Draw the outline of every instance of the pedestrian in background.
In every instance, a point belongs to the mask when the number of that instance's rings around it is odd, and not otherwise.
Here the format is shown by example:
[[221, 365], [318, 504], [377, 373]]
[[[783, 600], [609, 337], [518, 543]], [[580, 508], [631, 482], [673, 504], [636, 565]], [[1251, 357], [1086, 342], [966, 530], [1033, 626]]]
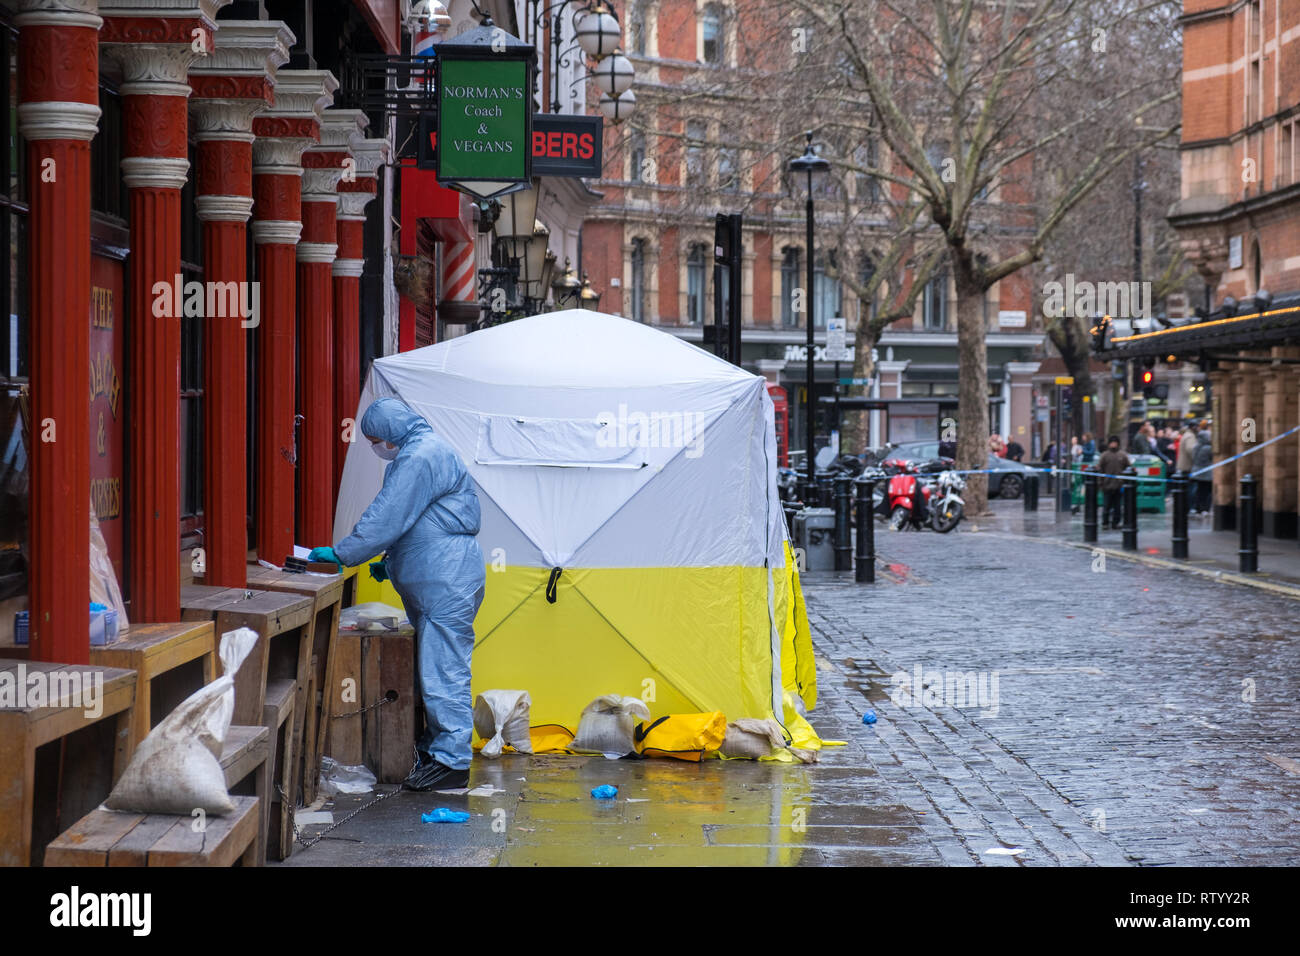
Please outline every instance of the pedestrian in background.
[[1082, 437], [1083, 463], [1090, 463], [1094, 462], [1097, 456], [1097, 445], [1093, 435], [1089, 432], [1084, 432]]
[[1007, 442], [1005, 458], [1018, 462], [1022, 462], [1025, 452], [1025, 448], [1013, 439]]
[[1000, 435], [993, 433], [989, 439], [989, 451], [999, 457], [1005, 457], [1006, 449], [1005, 445]]
[[[1211, 466], [1213, 458], [1212, 434], [1206, 422], [1202, 422], [1198, 435], [1198, 440], [1193, 463], [1193, 471], [1200, 471]], [[1195, 477], [1195, 512], [1208, 515], [1212, 509], [1212, 475], [1209, 471]]]
[[1123, 481], [1119, 477], [1130, 465], [1130, 460], [1127, 454], [1120, 450], [1120, 441], [1118, 435], [1110, 435], [1107, 444], [1107, 450], [1102, 453], [1097, 469], [1102, 475], [1101, 486], [1104, 496], [1103, 519], [1103, 529], [1119, 528], [1121, 523], [1121, 513]]
[[1175, 471], [1183, 473], [1190, 473], [1194, 468], [1195, 455], [1199, 440], [1197, 433], [1197, 422], [1193, 419], [1187, 425], [1186, 429], [1180, 434], [1177, 446]]

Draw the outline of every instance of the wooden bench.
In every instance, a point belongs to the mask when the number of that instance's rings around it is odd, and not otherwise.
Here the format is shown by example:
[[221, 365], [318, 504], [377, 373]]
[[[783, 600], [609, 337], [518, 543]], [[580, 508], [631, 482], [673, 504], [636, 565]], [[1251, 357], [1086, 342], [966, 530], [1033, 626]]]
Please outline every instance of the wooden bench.
[[310, 672], [314, 679], [309, 681], [305, 707], [295, 712], [295, 738], [299, 741], [301, 796], [304, 804], [310, 804], [315, 800], [321, 755], [325, 746], [328, 724], [322, 717], [324, 690], [334, 683], [333, 672], [339, 620], [343, 604], [345, 576], [341, 574], [331, 575], [307, 574], [273, 570], [254, 563], [248, 566], [247, 575], [249, 586], [264, 590], [297, 594], [310, 598], [312, 602], [311, 654], [313, 659]]
[[260, 802], [256, 796], [234, 796], [235, 812], [224, 816], [208, 816], [201, 831], [196, 832], [193, 817], [168, 814], [141, 814], [94, 809], [49, 844], [45, 856], [46, 866], [105, 867], [109, 866], [190, 867], [256, 866], [255, 854]]
[[190, 695], [212, 681], [218, 675], [214, 625], [209, 621], [168, 624], [134, 624], [127, 633], [126, 639], [107, 646], [90, 648], [90, 664], [97, 666], [128, 668], [136, 671], [137, 685], [132, 729], [128, 749], [128, 759], [149, 731]]
[[[126, 766], [137, 680], [134, 670], [0, 659], [0, 735], [0, 866], [40, 866], [47, 845], [64, 828], [60, 821], [75, 820], [105, 801]], [[71, 681], [101, 680], [98, 701], [87, 701]], [[25, 694], [33, 677], [49, 689], [43, 706]], [[99, 713], [87, 714], [86, 704], [91, 702]], [[24, 692], [22, 699], [12, 696], [15, 690]]]
[[268, 837], [267, 833], [269, 797], [269, 764], [271, 734], [266, 727], [259, 726], [253, 727], [232, 725], [228, 730], [220, 760], [227, 789], [232, 795], [255, 796], [259, 801], [257, 834], [253, 865], [260, 866], [266, 858]]
[[[414, 632], [410, 627], [391, 632], [340, 631], [333, 684], [329, 696], [329, 751], [332, 758], [344, 765], [366, 764], [380, 783], [398, 783], [405, 779], [413, 764], [413, 748], [423, 707], [415, 666]], [[366, 710], [391, 691], [397, 694], [396, 701]], [[353, 700], [343, 700], [347, 688]]]
[[286, 859], [292, 854], [295, 801], [293, 796], [296, 747], [293, 732], [293, 715], [297, 699], [296, 682], [286, 677], [268, 682], [262, 725], [269, 733], [269, 745], [267, 762], [270, 791], [265, 811], [268, 857], [280, 860]]

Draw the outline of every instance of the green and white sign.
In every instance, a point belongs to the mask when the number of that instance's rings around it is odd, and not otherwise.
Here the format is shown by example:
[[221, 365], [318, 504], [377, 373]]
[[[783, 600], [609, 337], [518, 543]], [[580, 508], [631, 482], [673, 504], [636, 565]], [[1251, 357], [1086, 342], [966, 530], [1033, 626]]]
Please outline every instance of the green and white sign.
[[529, 129], [532, 111], [530, 66], [527, 62], [512, 59], [480, 60], [446, 58], [441, 61], [438, 92], [437, 175], [440, 181], [463, 183], [490, 182], [497, 186], [528, 181], [530, 170]]

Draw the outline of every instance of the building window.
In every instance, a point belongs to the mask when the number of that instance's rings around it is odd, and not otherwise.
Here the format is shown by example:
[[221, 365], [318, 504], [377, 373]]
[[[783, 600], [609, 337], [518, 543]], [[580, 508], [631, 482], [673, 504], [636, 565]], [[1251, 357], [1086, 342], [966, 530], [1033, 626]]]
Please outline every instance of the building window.
[[704, 185], [704, 144], [707, 134], [707, 129], [705, 123], [699, 120], [690, 120], [686, 126], [686, 171], [688, 185]]
[[704, 303], [706, 292], [706, 261], [707, 247], [701, 243], [695, 243], [689, 247], [687, 261], [687, 322], [694, 325], [704, 323]]
[[842, 285], [838, 279], [829, 277], [826, 269], [835, 267], [835, 258], [833, 253], [828, 256], [824, 254], [818, 254], [814, 268], [814, 328], [825, 328], [827, 318], [841, 315], [842, 303]]
[[947, 326], [948, 297], [947, 292], [947, 274], [941, 272], [928, 282], [923, 295], [923, 327], [928, 330], [945, 330]]
[[[727, 191], [736, 191], [740, 188], [739, 165], [739, 148], [732, 146], [723, 146], [719, 148], [718, 161], [718, 188]], [[723, 136], [725, 140], [731, 141], [731, 136]]]
[[1253, 285], [1252, 292], [1257, 292], [1261, 289], [1262, 275], [1262, 261], [1260, 248], [1257, 240], [1252, 243], [1253, 275]]
[[723, 13], [720, 4], [708, 4], [704, 9], [701, 15], [701, 28], [704, 63], [723, 64], [725, 57], [725, 51]]
[[795, 297], [800, 281], [800, 249], [793, 247], [787, 247], [783, 250], [781, 270], [781, 312], [783, 325], [789, 329], [799, 326], [798, 314], [795, 310]]
[[645, 252], [646, 240], [642, 238], [635, 238], [632, 243], [632, 249], [630, 257], [630, 266], [631, 278], [629, 292], [629, 303], [630, 317], [637, 322], [645, 322]]
[[628, 15], [628, 44], [631, 52], [640, 55], [646, 55], [646, 36], [647, 30], [645, 6], [645, 0], [634, 0], [629, 4]]
[[630, 162], [629, 179], [633, 182], [645, 182], [644, 175], [646, 155], [646, 138], [644, 132], [637, 130], [632, 132], [630, 136], [629, 153]]

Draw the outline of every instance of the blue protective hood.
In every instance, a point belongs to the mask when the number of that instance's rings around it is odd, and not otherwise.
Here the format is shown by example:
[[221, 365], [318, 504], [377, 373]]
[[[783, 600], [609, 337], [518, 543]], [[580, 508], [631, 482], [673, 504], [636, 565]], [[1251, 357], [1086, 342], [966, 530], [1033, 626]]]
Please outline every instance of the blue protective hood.
[[399, 399], [388, 397], [376, 399], [363, 414], [361, 425], [361, 431], [364, 436], [388, 441], [400, 448], [406, 441], [424, 431], [433, 433], [425, 419]]

